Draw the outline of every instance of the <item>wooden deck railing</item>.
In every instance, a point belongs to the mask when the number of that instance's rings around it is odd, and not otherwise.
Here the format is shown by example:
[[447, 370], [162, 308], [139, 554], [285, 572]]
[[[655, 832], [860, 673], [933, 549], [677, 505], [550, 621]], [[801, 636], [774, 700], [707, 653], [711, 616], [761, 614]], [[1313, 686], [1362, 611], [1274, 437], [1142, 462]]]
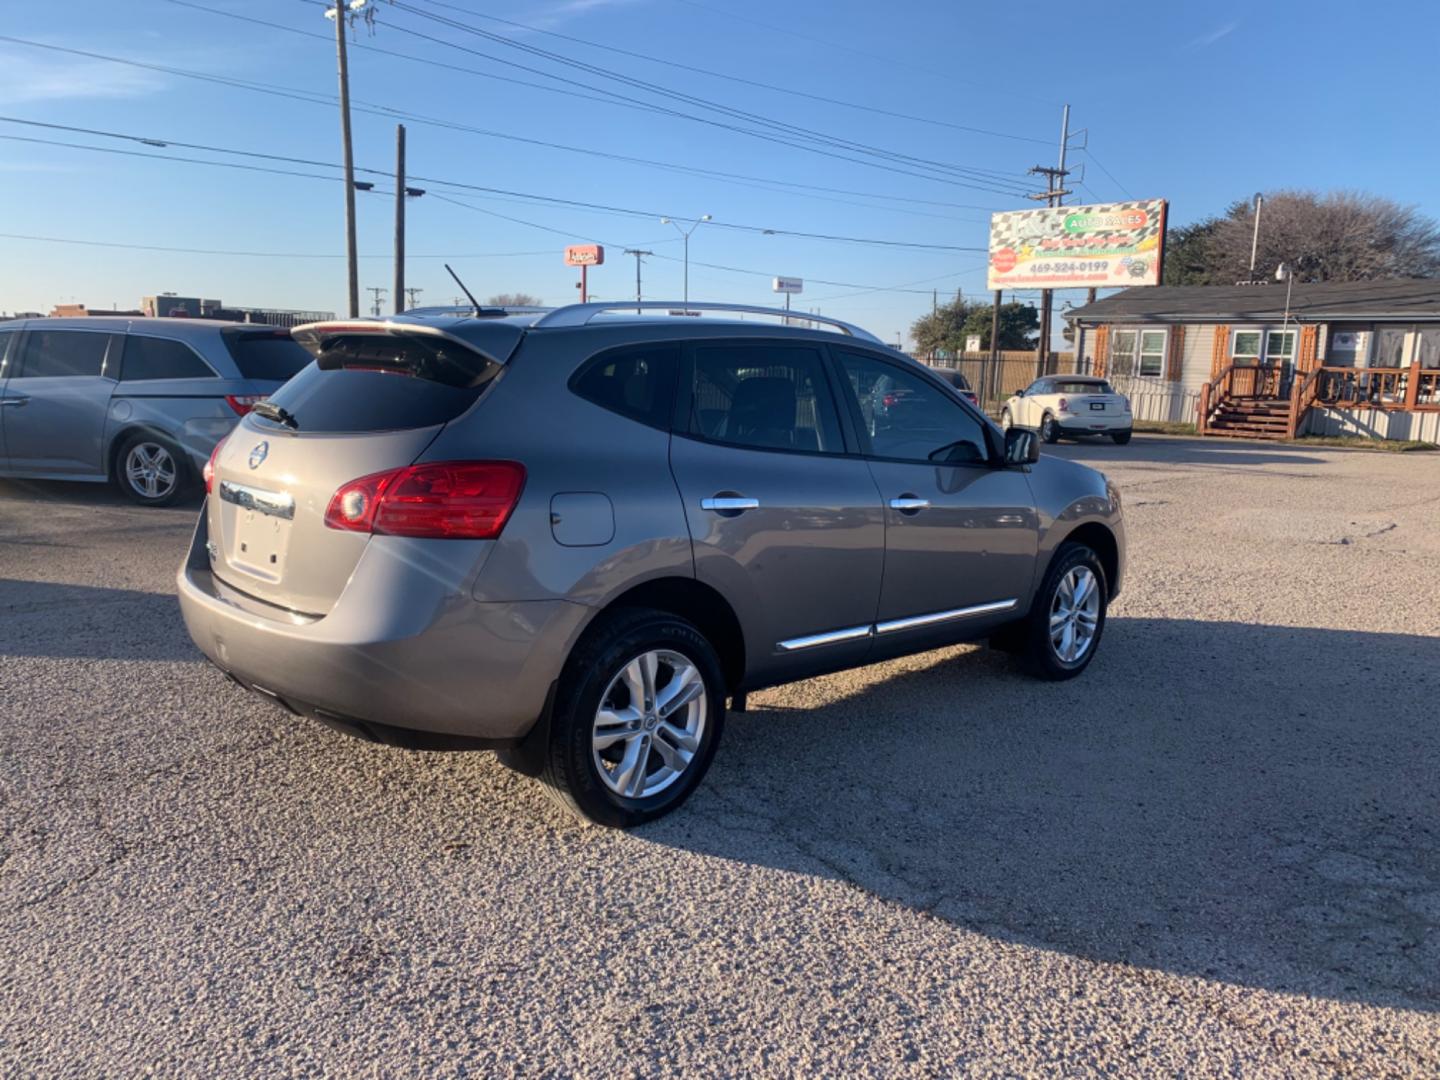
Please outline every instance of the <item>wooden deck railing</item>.
[[1333, 408], [1364, 408], [1405, 411], [1440, 411], [1440, 369], [1426, 369], [1413, 365], [1405, 368], [1377, 368], [1321, 367], [1316, 372], [1320, 377], [1316, 386], [1314, 404]]
[[1204, 436], [1223, 401], [1239, 399], [1273, 399], [1279, 397], [1281, 374], [1279, 366], [1261, 366], [1231, 363], [1201, 388], [1197, 421], [1197, 432]]

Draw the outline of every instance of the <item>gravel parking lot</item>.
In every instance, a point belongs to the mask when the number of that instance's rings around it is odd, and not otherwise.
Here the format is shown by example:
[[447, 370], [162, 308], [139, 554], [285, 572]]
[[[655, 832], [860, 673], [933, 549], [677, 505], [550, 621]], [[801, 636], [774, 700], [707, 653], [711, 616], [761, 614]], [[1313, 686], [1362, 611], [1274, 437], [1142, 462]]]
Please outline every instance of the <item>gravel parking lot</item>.
[[709, 780], [680, 813], [629, 835], [576, 825], [490, 755], [429, 755], [367, 745], [289, 716], [233, 688], [189, 645], [171, 585], [197, 508], [143, 511], [88, 485], [0, 483], [0, 1074], [47, 1076], [139, 1075], [1047, 1075], [1440, 1076], [1440, 457], [1139, 437], [1131, 446], [1060, 446], [1055, 452], [1100, 465], [1123, 487], [1131, 545], [1130, 575], [1094, 666], [1074, 683], [1037, 685], [982, 648], [959, 647], [759, 694], [730, 724]]

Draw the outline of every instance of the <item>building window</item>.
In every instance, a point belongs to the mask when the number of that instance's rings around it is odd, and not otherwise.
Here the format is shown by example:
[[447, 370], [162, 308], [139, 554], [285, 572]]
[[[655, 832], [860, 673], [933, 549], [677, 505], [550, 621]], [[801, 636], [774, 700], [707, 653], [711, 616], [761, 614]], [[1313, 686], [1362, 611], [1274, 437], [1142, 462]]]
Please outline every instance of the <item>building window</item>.
[[1148, 331], [1141, 331], [1140, 338], [1139, 365], [1138, 374], [1143, 377], [1160, 377], [1164, 375], [1166, 343], [1166, 332], [1162, 330]]
[[1237, 331], [1233, 336], [1231, 358], [1233, 363], [1238, 366], [1258, 366], [1260, 358], [1262, 331]]
[[1297, 330], [1286, 330], [1284, 331], [1272, 331], [1267, 334], [1266, 351], [1266, 357], [1267, 365], [1275, 365], [1294, 362]]
[[1117, 330], [1112, 333], [1110, 365], [1111, 374], [1117, 376], [1132, 376], [1134, 372], [1138, 333], [1132, 330]]
[[1167, 330], [1120, 330], [1112, 333], [1111, 360], [1111, 374], [1118, 376], [1164, 377]]

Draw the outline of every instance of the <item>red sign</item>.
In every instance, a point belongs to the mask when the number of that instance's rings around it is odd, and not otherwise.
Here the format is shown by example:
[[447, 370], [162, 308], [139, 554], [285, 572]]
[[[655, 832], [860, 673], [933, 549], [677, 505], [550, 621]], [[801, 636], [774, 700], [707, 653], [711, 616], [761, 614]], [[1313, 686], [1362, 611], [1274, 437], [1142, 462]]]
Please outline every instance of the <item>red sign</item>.
[[1010, 273], [1017, 264], [1017, 254], [1012, 248], [1003, 248], [993, 253], [992, 262], [996, 270], [1000, 273]]
[[565, 250], [565, 264], [569, 266], [597, 266], [604, 263], [604, 251], [603, 246], [596, 244], [587, 245], [570, 245]]

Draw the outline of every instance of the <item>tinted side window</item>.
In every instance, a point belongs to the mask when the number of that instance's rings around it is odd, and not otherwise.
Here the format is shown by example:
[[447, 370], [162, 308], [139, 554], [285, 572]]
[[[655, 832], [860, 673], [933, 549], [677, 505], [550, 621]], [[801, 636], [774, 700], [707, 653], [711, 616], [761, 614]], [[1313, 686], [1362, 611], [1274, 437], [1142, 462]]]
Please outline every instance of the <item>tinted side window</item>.
[[571, 379], [571, 389], [580, 396], [598, 405], [651, 426], [669, 430], [680, 351], [678, 345], [617, 350], [593, 358]]
[[695, 348], [689, 433], [711, 440], [759, 449], [843, 453], [844, 446], [818, 349], [766, 343]]
[[179, 341], [136, 335], [126, 337], [120, 378], [124, 381], [167, 379], [215, 378], [215, 373], [189, 346]]
[[61, 330], [33, 330], [27, 335], [23, 361], [18, 372], [13, 373], [17, 377], [98, 376], [102, 374], [110, 335], [101, 332]]
[[874, 456], [935, 464], [968, 464], [988, 462], [989, 455], [982, 422], [943, 391], [919, 375], [865, 354], [840, 352], [840, 358], [859, 407], [864, 432], [869, 436], [870, 451]]
[[285, 382], [301, 371], [311, 360], [309, 353], [284, 330], [226, 330], [221, 335], [243, 379]]

